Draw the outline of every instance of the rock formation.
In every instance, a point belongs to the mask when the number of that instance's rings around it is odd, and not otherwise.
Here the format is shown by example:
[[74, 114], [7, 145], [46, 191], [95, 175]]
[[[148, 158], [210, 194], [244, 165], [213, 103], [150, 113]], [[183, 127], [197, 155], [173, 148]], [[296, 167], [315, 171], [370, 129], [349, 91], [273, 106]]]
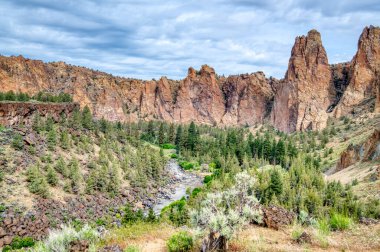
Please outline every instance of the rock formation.
[[318, 130], [324, 128], [326, 124], [328, 116], [326, 111], [331, 102], [329, 91], [330, 87], [331, 75], [330, 68], [325, 50], [322, 44], [320, 33], [315, 30], [310, 30], [306, 36], [297, 37], [291, 53], [287, 72], [284, 79], [279, 86], [274, 99], [274, 104], [272, 114], [272, 121], [275, 127], [282, 131], [289, 132], [297, 130]]
[[189, 68], [187, 77], [182, 80], [170, 80], [165, 77], [149, 81], [118, 77], [81, 67], [69, 65], [62, 62], [49, 63], [17, 57], [8, 57], [0, 56], [0, 90], [7, 91], [23, 92], [33, 95], [40, 91], [56, 93], [63, 92], [71, 94], [80, 107], [89, 106], [96, 119], [104, 118], [111, 121], [163, 120], [170, 122], [183, 123], [193, 122], [222, 126], [242, 125], [247, 126], [270, 122], [278, 129], [286, 132], [310, 130], [319, 130], [325, 127], [328, 117], [338, 117], [350, 113], [354, 107], [366, 100], [376, 97], [375, 111], [380, 113], [380, 28], [371, 26], [364, 29], [358, 44], [358, 51], [351, 62], [330, 65], [318, 31], [312, 30], [305, 36], [296, 37], [285, 77], [281, 80], [268, 78], [261, 72], [224, 77], [218, 76], [213, 68], [205, 65], [199, 71]]
[[51, 103], [13, 102], [0, 102], [0, 125], [4, 125], [9, 126], [18, 124], [19, 125], [25, 124], [26, 125], [32, 125], [33, 115], [36, 111], [43, 117], [48, 115], [52, 117], [55, 121], [59, 120], [61, 115], [69, 116], [76, 108], [79, 108], [79, 104], [75, 103]]
[[358, 51], [352, 60], [349, 75], [349, 82], [347, 88], [344, 93], [340, 103], [339, 103], [335, 112], [337, 117], [350, 113], [352, 110], [353, 106], [360, 104], [364, 100], [375, 97], [378, 87], [380, 83], [377, 80], [380, 74], [380, 27], [369, 26], [371, 27], [365, 27], [360, 37], [358, 44]]
[[348, 167], [358, 162], [363, 162], [375, 160], [380, 160], [380, 130], [375, 130], [373, 134], [366, 140], [362, 143], [358, 145], [351, 145], [342, 153], [339, 161], [336, 166], [336, 171], [338, 171]]

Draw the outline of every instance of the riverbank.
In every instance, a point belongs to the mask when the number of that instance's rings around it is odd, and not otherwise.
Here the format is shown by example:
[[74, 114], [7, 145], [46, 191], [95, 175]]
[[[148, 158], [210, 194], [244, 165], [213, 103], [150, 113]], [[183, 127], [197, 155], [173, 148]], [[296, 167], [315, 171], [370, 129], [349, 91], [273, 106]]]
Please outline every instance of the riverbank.
[[132, 205], [136, 208], [140, 207], [146, 209], [152, 207], [158, 215], [162, 208], [174, 201], [179, 199], [186, 195], [186, 189], [196, 187], [202, 184], [201, 178], [189, 172], [184, 171], [174, 159], [170, 159], [165, 167], [165, 170], [168, 177], [166, 184], [155, 193], [150, 194], [132, 189], [115, 197], [106, 194], [88, 195], [79, 195], [59, 201], [51, 199], [36, 198], [33, 209], [26, 209], [19, 205], [13, 204], [11, 205], [1, 204], [0, 215], [0, 247], [9, 244], [15, 236], [21, 237], [28, 236], [38, 240], [46, 236], [50, 229], [58, 228], [63, 223], [72, 222], [78, 224], [90, 223], [93, 222], [106, 223], [111, 226], [119, 227], [124, 213], [123, 208], [127, 203]]

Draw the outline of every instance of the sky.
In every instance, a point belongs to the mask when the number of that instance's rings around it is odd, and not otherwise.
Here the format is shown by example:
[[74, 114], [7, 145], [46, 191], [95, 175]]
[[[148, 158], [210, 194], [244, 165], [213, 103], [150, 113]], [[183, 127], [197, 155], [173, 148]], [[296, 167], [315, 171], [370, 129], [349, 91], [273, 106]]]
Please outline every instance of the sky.
[[198, 70], [204, 63], [214, 67], [217, 73], [226, 75], [262, 71], [268, 76], [282, 78], [286, 72], [289, 56], [296, 36], [305, 35], [310, 29], [316, 29], [321, 32], [323, 44], [327, 52], [330, 64], [351, 60], [356, 51], [358, 39], [364, 27], [370, 25], [380, 26], [380, 7], [379, 0], [335, 0], [331, 1], [305, 0], [262, 1], [250, 0], [210, 0], [204, 1], [178, 0], [25, 0], [0, 0], [0, 55], [18, 55], [47, 62], [60, 61], [75, 65], [83, 66], [121, 76], [143, 79], [157, 79], [164, 75], [172, 79], [181, 79], [186, 76], [188, 67], [192, 66]]

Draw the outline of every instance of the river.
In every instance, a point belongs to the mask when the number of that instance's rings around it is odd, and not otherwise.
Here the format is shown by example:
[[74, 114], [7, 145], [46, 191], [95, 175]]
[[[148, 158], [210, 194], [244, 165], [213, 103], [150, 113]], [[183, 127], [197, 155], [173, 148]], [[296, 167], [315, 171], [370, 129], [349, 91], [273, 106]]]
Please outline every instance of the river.
[[173, 184], [170, 185], [171, 191], [164, 197], [159, 197], [156, 204], [153, 207], [153, 209], [156, 214], [160, 214], [161, 210], [172, 202], [180, 199], [185, 196], [186, 196], [186, 192], [187, 188], [192, 188], [198, 187], [202, 185], [202, 179], [198, 176], [189, 172], [183, 170], [179, 165], [176, 160], [172, 159], [168, 163], [166, 167], [167, 174], [172, 178], [171, 180]]

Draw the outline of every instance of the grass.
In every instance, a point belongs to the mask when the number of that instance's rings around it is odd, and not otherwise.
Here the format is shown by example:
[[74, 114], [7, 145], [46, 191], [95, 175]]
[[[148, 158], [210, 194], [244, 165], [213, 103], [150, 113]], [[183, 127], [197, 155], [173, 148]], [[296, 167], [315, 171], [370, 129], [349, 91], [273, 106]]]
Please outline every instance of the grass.
[[159, 239], [160, 240], [167, 240], [175, 232], [175, 228], [165, 223], [150, 223], [140, 222], [132, 225], [129, 225], [111, 230], [107, 236], [96, 245], [99, 247], [101, 247], [113, 244], [118, 244], [121, 248], [126, 249], [130, 249], [129, 251], [140, 251], [138, 250], [132, 250], [132, 248], [137, 248], [144, 246], [147, 242]]
[[334, 230], [344, 230], [348, 229], [352, 226], [352, 222], [351, 218], [345, 216], [340, 214], [334, 213], [331, 217], [329, 223], [331, 229]]

